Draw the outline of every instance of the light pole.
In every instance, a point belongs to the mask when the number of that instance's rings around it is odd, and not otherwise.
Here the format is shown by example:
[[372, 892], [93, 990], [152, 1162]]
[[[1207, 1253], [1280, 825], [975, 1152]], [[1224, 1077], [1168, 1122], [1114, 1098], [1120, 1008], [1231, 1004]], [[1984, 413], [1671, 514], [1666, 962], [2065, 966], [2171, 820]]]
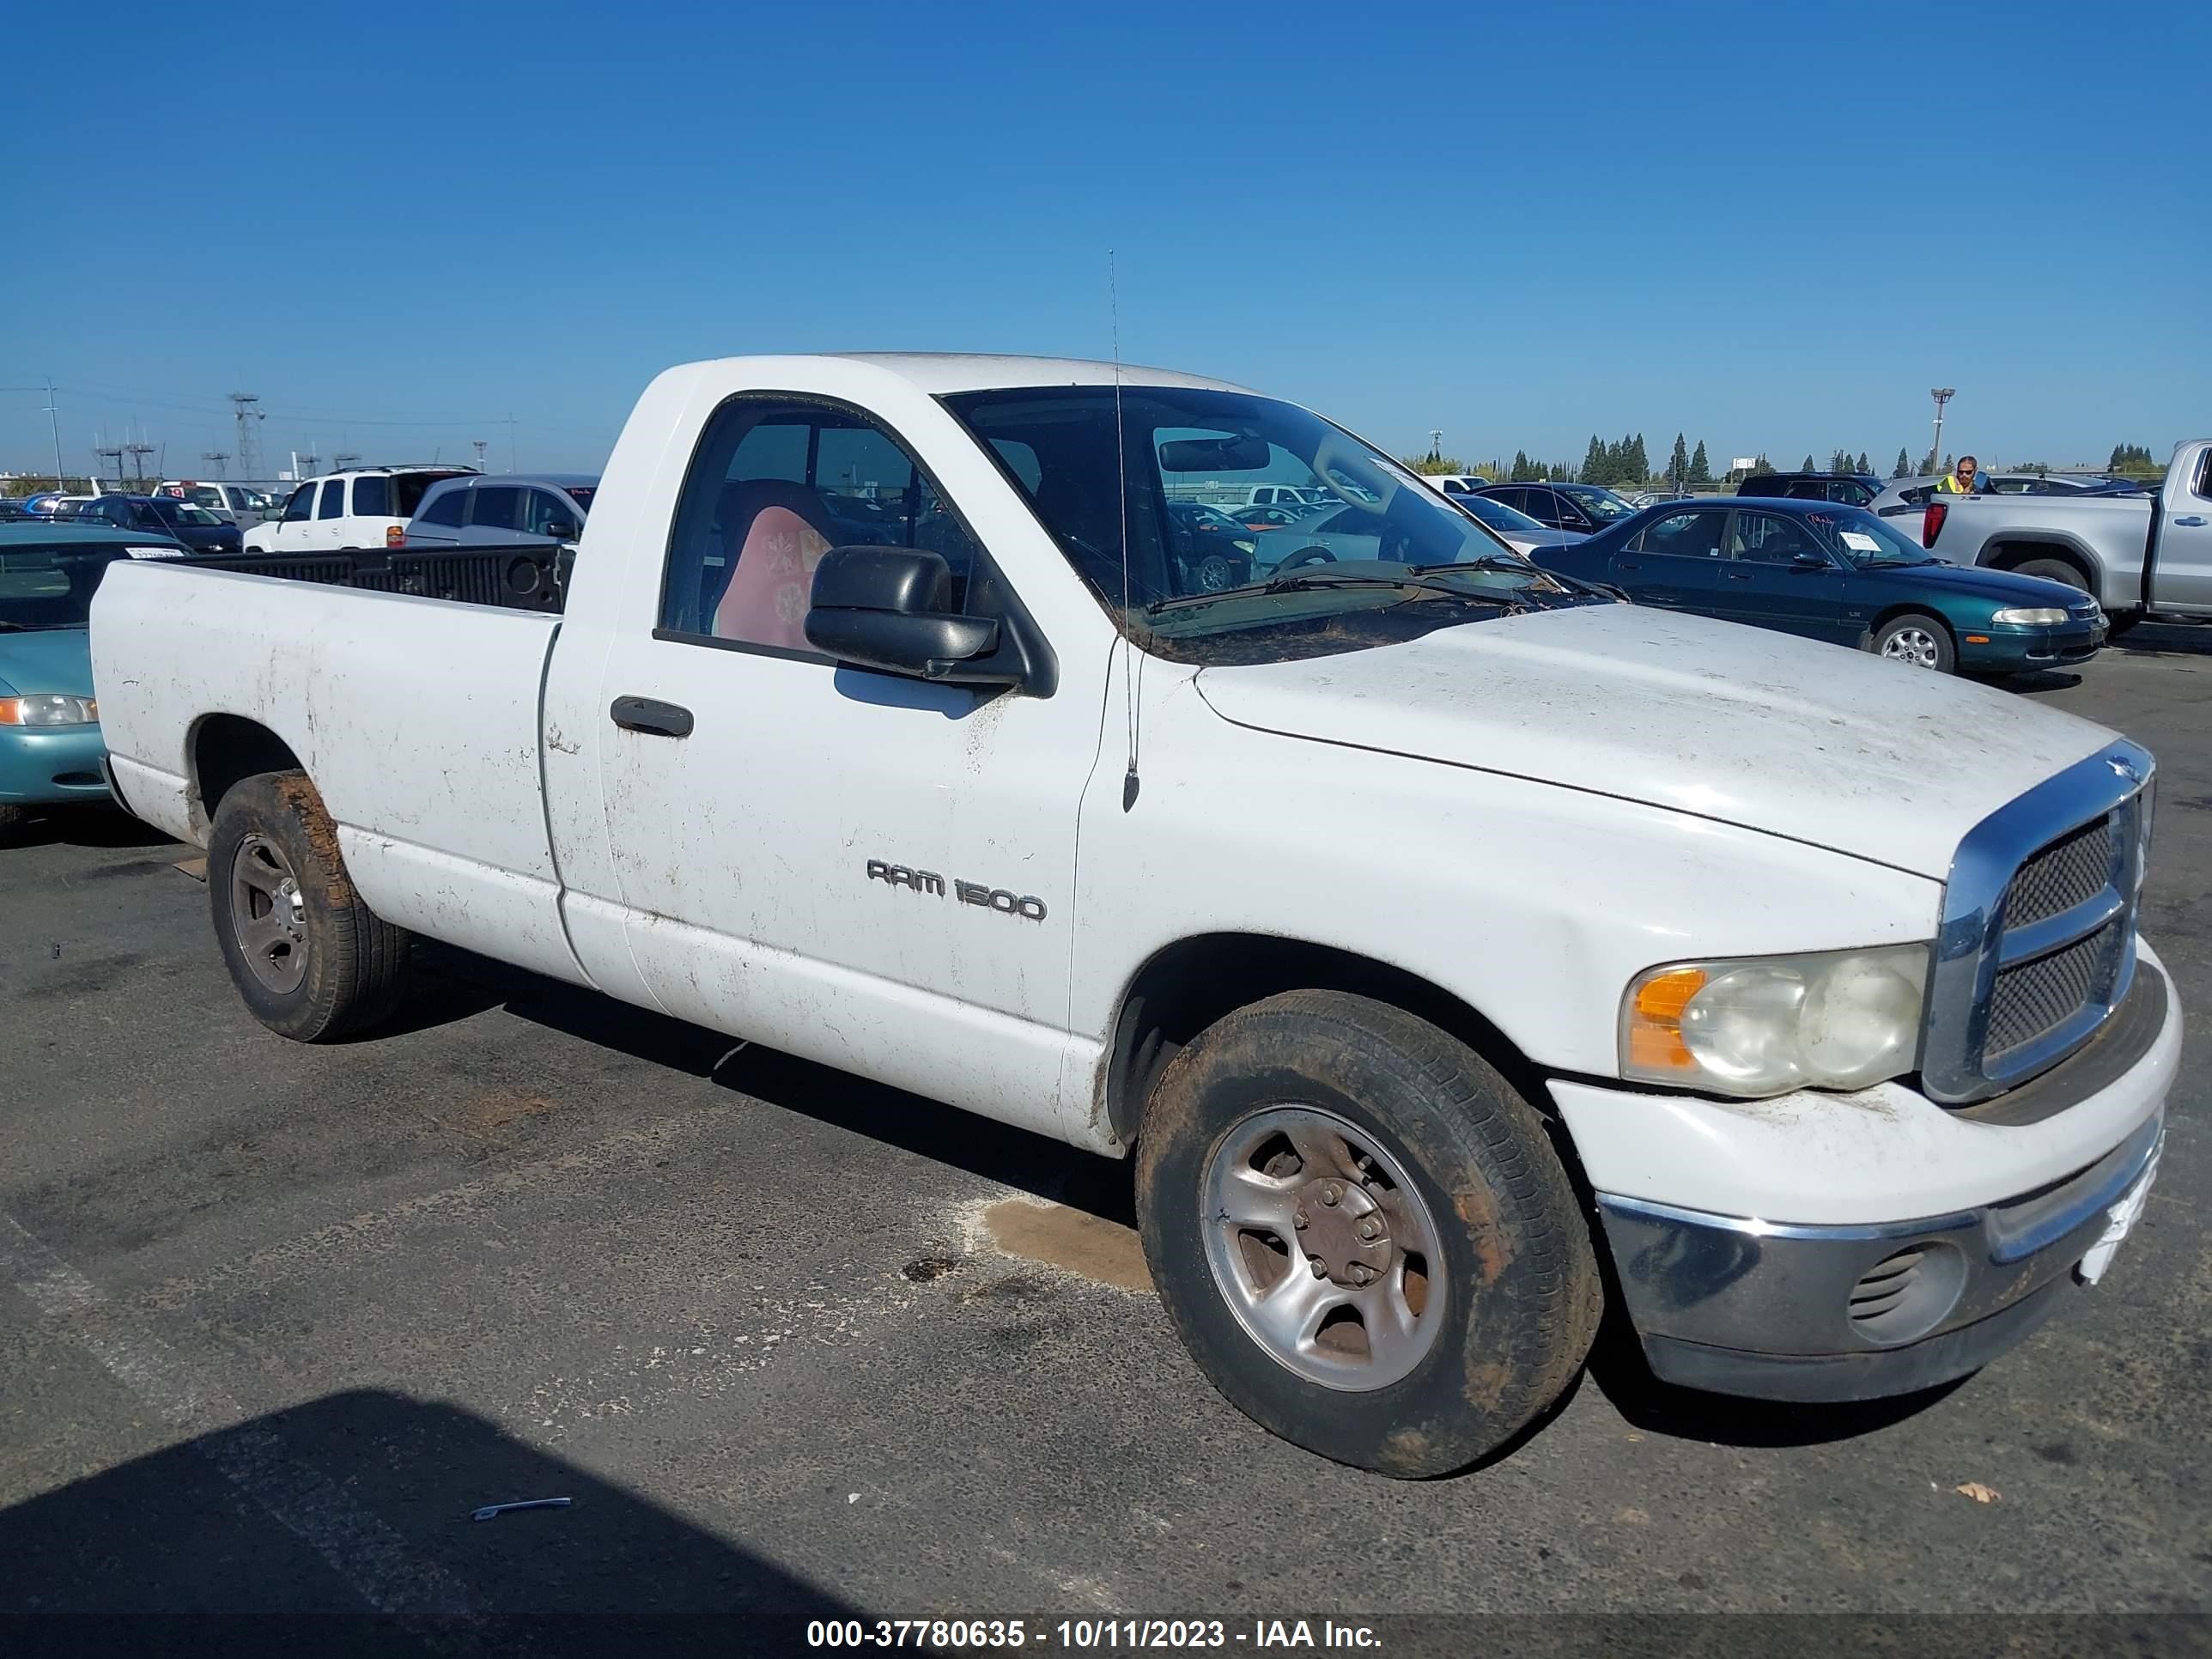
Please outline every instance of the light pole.
[[1930, 454], [1929, 471], [1934, 471], [1941, 467], [1942, 453], [1941, 438], [1946, 404], [1955, 395], [1955, 387], [1930, 388], [1930, 395], [1935, 405], [1934, 425], [1934, 441]]

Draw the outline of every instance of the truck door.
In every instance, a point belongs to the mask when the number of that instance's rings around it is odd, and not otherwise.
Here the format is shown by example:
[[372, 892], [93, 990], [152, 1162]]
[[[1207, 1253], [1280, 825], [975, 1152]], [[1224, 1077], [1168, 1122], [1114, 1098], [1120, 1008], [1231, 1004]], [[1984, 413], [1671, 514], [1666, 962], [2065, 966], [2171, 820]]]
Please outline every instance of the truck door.
[[[890, 544], [935, 550], [954, 571], [956, 605], [978, 605], [978, 586], [1000, 580], [959, 510], [898, 434], [851, 404], [775, 393], [738, 395], [715, 409], [687, 466], [669, 534], [654, 627], [619, 629], [608, 641], [594, 712], [605, 832], [629, 959], [646, 991], [670, 1013], [827, 1063], [893, 1079], [916, 1091], [1053, 1127], [1067, 1036], [1077, 815], [1101, 740], [1101, 689], [1062, 685], [1048, 696], [946, 685], [838, 665], [811, 647], [803, 629], [815, 564], [838, 544]], [[580, 952], [592, 953], [595, 899], [584, 893], [571, 913]], [[1033, 1115], [1008, 1113], [1009, 1097], [1031, 1103]]]
[[2202, 447], [2162, 495], [2152, 579], [2154, 608], [2212, 611], [2212, 443]]

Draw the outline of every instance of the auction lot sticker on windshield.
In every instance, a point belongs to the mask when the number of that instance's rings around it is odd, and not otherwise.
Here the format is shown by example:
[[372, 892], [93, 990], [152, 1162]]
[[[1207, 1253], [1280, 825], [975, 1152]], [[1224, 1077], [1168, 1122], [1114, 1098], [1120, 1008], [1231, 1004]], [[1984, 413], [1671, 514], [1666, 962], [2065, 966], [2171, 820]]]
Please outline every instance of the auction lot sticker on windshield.
[[1862, 532], [1846, 530], [1839, 532], [1842, 540], [1845, 545], [1854, 550], [1867, 553], [1880, 553], [1883, 549], [1877, 539]]
[[2140, 1215], [2157, 1172], [2157, 1158], [2154, 1154], [2148, 1168], [2127, 1194], [2110, 1209], [2107, 1226], [2095, 1245], [2085, 1255], [2076, 1269], [2084, 1283], [2094, 1285], [2099, 1282], [2119, 1246]]

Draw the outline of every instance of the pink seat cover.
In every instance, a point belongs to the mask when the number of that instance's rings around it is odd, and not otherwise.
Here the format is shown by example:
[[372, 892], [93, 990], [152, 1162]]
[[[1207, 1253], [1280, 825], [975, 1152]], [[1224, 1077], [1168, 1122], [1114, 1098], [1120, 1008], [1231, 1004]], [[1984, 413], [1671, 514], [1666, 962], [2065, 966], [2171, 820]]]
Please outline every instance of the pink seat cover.
[[801, 650], [810, 649], [803, 630], [815, 567], [831, 544], [798, 513], [782, 505], [762, 507], [750, 522], [729, 585], [716, 607], [713, 625], [714, 637]]

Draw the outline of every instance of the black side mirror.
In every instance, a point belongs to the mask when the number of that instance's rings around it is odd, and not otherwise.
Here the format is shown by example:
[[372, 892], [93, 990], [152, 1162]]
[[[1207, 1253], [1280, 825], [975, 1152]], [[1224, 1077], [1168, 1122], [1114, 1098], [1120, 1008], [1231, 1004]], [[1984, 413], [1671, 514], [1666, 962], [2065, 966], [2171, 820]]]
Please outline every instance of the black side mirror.
[[550, 538], [564, 542], [574, 541], [580, 534], [580, 527], [573, 521], [564, 519], [556, 519], [548, 522], [542, 533]]
[[836, 548], [817, 563], [804, 631], [810, 642], [837, 661], [945, 683], [1007, 685], [1023, 678], [1019, 668], [992, 660], [1000, 641], [997, 619], [963, 615], [951, 611], [951, 574], [946, 561], [936, 553], [920, 549], [860, 545]]
[[1794, 568], [1800, 570], [1826, 570], [1832, 568], [1829, 560], [1819, 553], [1802, 550], [1794, 555], [1791, 562]]

